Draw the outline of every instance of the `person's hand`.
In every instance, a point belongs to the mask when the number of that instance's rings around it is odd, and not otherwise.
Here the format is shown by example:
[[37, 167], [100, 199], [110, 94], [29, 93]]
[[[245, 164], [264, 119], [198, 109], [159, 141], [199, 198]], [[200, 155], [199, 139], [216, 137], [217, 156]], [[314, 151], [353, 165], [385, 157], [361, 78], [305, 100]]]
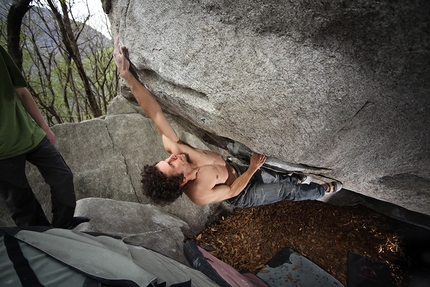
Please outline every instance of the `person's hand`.
[[119, 71], [122, 76], [128, 71], [130, 67], [130, 63], [128, 59], [127, 58], [127, 48], [124, 46], [120, 46], [119, 41], [119, 37], [118, 35], [115, 39], [114, 44], [114, 48], [113, 57]]
[[263, 165], [267, 157], [264, 155], [256, 153], [253, 153], [250, 160], [250, 167], [251, 167], [257, 170], [258, 169]]
[[50, 140], [51, 144], [55, 146], [56, 142], [56, 137], [54, 133], [52, 132], [50, 128], [46, 129], [48, 130], [45, 130], [47, 138]]

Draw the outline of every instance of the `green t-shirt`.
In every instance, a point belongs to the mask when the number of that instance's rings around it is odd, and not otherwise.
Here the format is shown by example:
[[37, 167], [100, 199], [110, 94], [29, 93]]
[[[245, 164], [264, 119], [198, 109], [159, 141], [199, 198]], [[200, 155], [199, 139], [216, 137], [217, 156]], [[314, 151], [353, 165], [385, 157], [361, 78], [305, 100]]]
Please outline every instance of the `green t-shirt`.
[[14, 89], [27, 86], [26, 82], [16, 65], [4, 48], [0, 45], [0, 160], [20, 155], [30, 150], [39, 144], [46, 134], [29, 115], [21, 103], [16, 94]]

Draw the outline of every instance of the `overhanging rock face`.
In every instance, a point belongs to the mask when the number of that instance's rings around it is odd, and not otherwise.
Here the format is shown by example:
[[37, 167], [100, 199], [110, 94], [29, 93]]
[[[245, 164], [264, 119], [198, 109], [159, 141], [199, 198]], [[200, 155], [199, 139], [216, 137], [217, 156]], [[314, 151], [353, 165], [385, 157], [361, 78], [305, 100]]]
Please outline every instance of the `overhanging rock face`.
[[[240, 142], [252, 150], [266, 154], [276, 161], [287, 162], [291, 168], [305, 167], [308, 171], [341, 180], [347, 190], [399, 205], [410, 210], [430, 215], [430, 170], [429, 27], [430, 3], [422, 1], [398, 4], [359, 2], [353, 5], [330, 1], [293, 4], [264, 1], [165, 1], [103, 1], [107, 9], [109, 5], [114, 34], [120, 34], [122, 42], [130, 48], [130, 56], [141, 78], [174, 120], [174, 127], [185, 141], [200, 148], [226, 147], [232, 140]], [[58, 140], [57, 147], [74, 173], [77, 199], [95, 197], [150, 204], [140, 191], [140, 171], [145, 164], [150, 164], [167, 157], [160, 138], [151, 121], [141, 115], [141, 109], [124, 98], [133, 99], [124, 87], [122, 94], [109, 104], [108, 116], [76, 124], [59, 125], [53, 128]], [[187, 223], [191, 234], [196, 234], [230, 208], [222, 204], [197, 207], [184, 196], [163, 209]], [[28, 175], [32, 187], [46, 212], [50, 216], [50, 191], [37, 169], [29, 166]], [[0, 226], [14, 225], [4, 204], [0, 202]], [[344, 204], [351, 199], [340, 196], [337, 203]]]
[[306, 1], [244, 0], [232, 1], [210, 0], [196, 1], [178, 0], [172, 1], [120, 0], [116, 1], [102, 1], [112, 23], [114, 36], [120, 35], [121, 42], [129, 48], [130, 56], [142, 80], [161, 102], [166, 111], [184, 123], [192, 130], [205, 130], [215, 138], [219, 136], [241, 142], [253, 150], [290, 163], [328, 169], [323, 175], [341, 180], [347, 189], [399, 205], [414, 211], [430, 214], [430, 69], [429, 26], [430, 2], [423, 0], [413, 2], [331, 1]]

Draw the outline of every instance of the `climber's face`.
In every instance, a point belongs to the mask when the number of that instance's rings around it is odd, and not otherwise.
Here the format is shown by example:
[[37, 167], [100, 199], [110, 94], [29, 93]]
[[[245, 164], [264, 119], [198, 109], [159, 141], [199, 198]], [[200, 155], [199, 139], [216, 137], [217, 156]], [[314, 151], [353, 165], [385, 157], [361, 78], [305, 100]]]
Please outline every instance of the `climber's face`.
[[162, 173], [169, 177], [175, 175], [182, 174], [185, 176], [189, 174], [192, 170], [191, 164], [191, 160], [189, 158], [188, 154], [184, 153], [180, 153], [182, 154], [176, 154], [178, 155], [173, 154], [168, 158], [165, 160], [161, 161], [155, 165]]

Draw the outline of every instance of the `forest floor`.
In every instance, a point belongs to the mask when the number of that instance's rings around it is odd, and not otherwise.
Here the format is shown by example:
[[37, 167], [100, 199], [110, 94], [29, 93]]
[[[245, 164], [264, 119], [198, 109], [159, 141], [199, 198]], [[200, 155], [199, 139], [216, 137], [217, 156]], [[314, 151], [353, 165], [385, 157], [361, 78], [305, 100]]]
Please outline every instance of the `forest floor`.
[[224, 217], [218, 222], [211, 224], [201, 233], [193, 238], [199, 245], [203, 247], [216, 257], [240, 271], [246, 270], [256, 274], [273, 257], [284, 247], [290, 247], [308, 258], [347, 287], [347, 253], [351, 252], [389, 265], [392, 279], [394, 286], [407, 286], [410, 280], [412, 260], [408, 254], [405, 236], [409, 231], [402, 228], [398, 221], [363, 206], [338, 206], [318, 201], [303, 201], [297, 202], [283, 201], [274, 204], [244, 209], [235, 209], [233, 213]]

